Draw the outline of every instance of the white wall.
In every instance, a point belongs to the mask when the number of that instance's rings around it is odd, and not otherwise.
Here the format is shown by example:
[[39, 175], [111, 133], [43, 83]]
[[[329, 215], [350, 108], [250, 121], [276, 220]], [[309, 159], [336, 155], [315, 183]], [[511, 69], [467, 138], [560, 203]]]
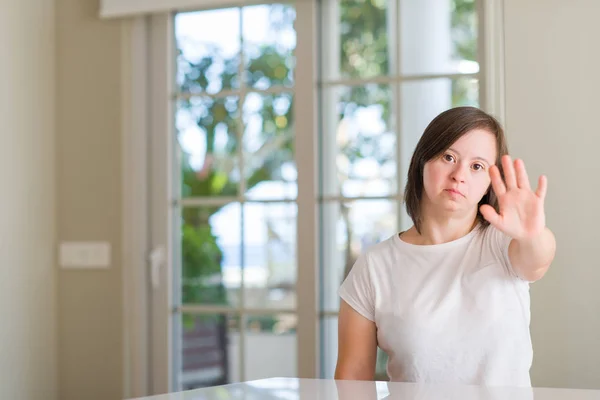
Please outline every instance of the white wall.
[[120, 20], [99, 20], [98, 15], [98, 0], [54, 0], [56, 21], [56, 155], [57, 241], [105, 241], [111, 245], [111, 260], [109, 268], [84, 270], [58, 268], [57, 310], [58, 314], [59, 400], [107, 400], [123, 398], [123, 310], [121, 257], [122, 199], [121, 128], [121, 40], [122, 26]]
[[55, 59], [54, 36], [54, 0], [4, 0], [0, 12], [0, 295], [0, 399], [56, 399], [57, 362], [54, 251], [55, 225], [54, 126], [54, 97]]
[[506, 28], [506, 126], [511, 152], [525, 160], [532, 180], [542, 173], [548, 174], [549, 182], [547, 201], [547, 222], [556, 234], [558, 246], [556, 260], [545, 278], [532, 286], [532, 332], [535, 356], [532, 377], [534, 385], [559, 387], [600, 388], [600, 272], [598, 227], [600, 222], [600, 130], [598, 122], [600, 102], [600, 25], [597, 20], [600, 13], [600, 0], [504, 0]]

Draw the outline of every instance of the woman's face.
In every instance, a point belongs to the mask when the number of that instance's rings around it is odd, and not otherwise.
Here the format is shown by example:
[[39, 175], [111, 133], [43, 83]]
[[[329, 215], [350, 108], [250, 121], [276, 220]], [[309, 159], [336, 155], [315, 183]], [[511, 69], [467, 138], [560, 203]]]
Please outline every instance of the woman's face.
[[424, 191], [422, 201], [425, 210], [435, 210], [435, 212], [449, 212], [463, 214], [472, 213], [477, 211], [478, 204], [487, 191], [490, 185], [489, 169], [495, 162], [497, 155], [496, 140], [493, 134], [485, 130], [475, 129], [464, 135], [455, 142], [439, 157], [431, 160], [424, 165], [423, 177]]

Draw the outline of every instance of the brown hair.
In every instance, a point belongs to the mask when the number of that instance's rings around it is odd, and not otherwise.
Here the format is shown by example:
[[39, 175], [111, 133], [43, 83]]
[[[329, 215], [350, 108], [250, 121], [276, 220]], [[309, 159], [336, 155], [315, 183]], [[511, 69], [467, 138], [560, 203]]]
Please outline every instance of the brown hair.
[[[415, 226], [416, 230], [420, 233], [422, 219], [421, 210], [421, 201], [423, 189], [423, 171], [426, 163], [440, 156], [456, 141], [467, 133], [475, 129], [483, 129], [494, 135], [496, 139], [497, 155], [496, 164], [500, 170], [502, 177], [501, 157], [508, 153], [507, 143], [502, 126], [494, 117], [475, 107], [456, 107], [443, 112], [431, 121], [425, 130], [416, 147], [411, 160], [404, 195], [407, 211]], [[490, 225], [479, 212], [479, 205], [488, 204], [498, 210], [498, 202], [491, 186], [478, 204], [477, 219], [485, 226]]]

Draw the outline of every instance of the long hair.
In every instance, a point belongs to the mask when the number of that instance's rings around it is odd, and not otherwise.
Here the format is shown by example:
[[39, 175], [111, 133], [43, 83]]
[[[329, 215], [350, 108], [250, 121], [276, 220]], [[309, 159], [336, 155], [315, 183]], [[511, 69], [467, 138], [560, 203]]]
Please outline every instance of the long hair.
[[[504, 130], [501, 125], [494, 117], [475, 107], [456, 107], [443, 112], [431, 121], [425, 130], [416, 147], [412, 157], [409, 169], [407, 182], [404, 193], [404, 199], [408, 215], [410, 216], [416, 229], [419, 234], [422, 222], [421, 201], [424, 187], [423, 182], [423, 171], [426, 163], [440, 156], [462, 136], [475, 129], [483, 129], [494, 135], [496, 139], [497, 157], [495, 162], [503, 177], [503, 171], [501, 165], [501, 157], [509, 152], [507, 146]], [[498, 203], [496, 195], [490, 187], [479, 203], [479, 205], [488, 204], [498, 211]], [[490, 223], [484, 219], [480, 212], [478, 207], [477, 218], [485, 227]]]

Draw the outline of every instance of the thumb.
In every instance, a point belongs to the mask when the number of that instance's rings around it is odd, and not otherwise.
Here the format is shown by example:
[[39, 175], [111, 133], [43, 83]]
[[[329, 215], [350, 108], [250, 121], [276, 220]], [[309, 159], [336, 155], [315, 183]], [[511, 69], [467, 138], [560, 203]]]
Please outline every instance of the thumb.
[[493, 207], [487, 204], [485, 204], [480, 207], [480, 211], [483, 217], [494, 226], [498, 228], [501, 222], [501, 217], [496, 211]]

